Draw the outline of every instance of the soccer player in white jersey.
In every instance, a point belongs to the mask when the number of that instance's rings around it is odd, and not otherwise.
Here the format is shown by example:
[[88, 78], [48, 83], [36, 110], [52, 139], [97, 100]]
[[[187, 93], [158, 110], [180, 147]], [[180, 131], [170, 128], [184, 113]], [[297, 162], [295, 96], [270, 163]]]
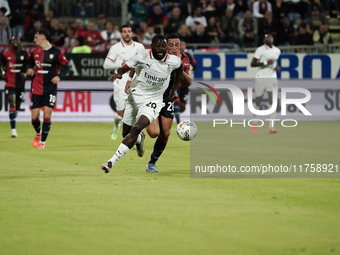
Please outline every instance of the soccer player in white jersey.
[[[151, 50], [146, 50], [141, 53], [137, 53], [134, 57], [126, 61], [124, 66], [116, 70], [114, 74], [108, 78], [112, 81], [117, 79], [121, 79], [123, 74], [133, 68], [135, 69], [136, 75], [133, 79], [129, 90], [129, 94], [123, 120], [123, 135], [124, 139], [113, 156], [105, 163], [101, 167], [104, 172], [108, 173], [116, 162], [132, 148], [136, 143], [137, 147], [137, 153], [141, 158], [144, 154], [144, 148], [143, 144], [145, 136], [141, 131], [155, 120], [158, 116], [160, 111], [164, 105], [163, 100], [163, 95], [169, 84], [171, 71], [175, 70], [174, 78], [175, 82], [174, 88], [176, 88], [182, 76], [183, 67], [181, 59], [174, 55], [167, 54], [167, 43], [164, 35], [157, 35], [152, 38]], [[177, 96], [176, 89], [170, 91], [170, 97], [173, 98]]]
[[[123, 25], [121, 28], [121, 32], [122, 40], [111, 47], [103, 65], [104, 69], [116, 69], [123, 66], [124, 63], [138, 52], [145, 50], [143, 44], [136, 42], [132, 40], [132, 28], [128, 25]], [[114, 126], [111, 135], [111, 140], [116, 140], [117, 138], [124, 112], [128, 95], [124, 91], [126, 82], [129, 78], [129, 74], [123, 74], [122, 79], [118, 79], [113, 82], [114, 88], [114, 101], [116, 105], [116, 114], [114, 120]]]
[[[280, 72], [281, 68], [276, 64], [281, 52], [282, 51], [273, 45], [273, 38], [271, 34], [266, 34], [264, 38], [264, 45], [257, 48], [254, 55], [251, 63], [251, 67], [259, 67], [259, 70], [256, 75], [255, 80], [255, 92], [256, 96], [254, 104], [253, 104], [255, 109], [260, 109], [260, 105], [264, 94], [267, 92], [268, 94], [269, 104], [272, 105], [273, 101], [272, 93], [273, 89], [278, 89], [277, 72]], [[269, 121], [269, 133], [277, 133], [277, 131], [274, 127], [274, 121]], [[252, 133], [255, 134], [257, 133], [257, 124], [255, 120], [252, 124]], [[275, 111], [270, 115], [269, 119], [275, 119], [276, 115], [276, 108]], [[256, 115], [253, 115], [254, 119], [256, 119]]]

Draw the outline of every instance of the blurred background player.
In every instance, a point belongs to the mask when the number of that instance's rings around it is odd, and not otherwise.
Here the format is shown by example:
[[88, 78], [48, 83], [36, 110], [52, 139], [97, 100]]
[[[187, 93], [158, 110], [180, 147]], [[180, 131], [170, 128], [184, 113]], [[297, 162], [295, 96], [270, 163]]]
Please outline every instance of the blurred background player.
[[6, 99], [9, 103], [9, 115], [11, 130], [11, 137], [14, 138], [18, 137], [16, 129], [16, 117], [20, 108], [21, 103], [24, 95], [25, 87], [26, 75], [26, 71], [30, 54], [20, 48], [20, 41], [19, 37], [11, 37], [10, 43], [11, 49], [2, 53], [1, 62], [1, 66], [2, 76], [6, 82], [5, 89]]
[[104, 163], [101, 167], [104, 172], [108, 173], [114, 164], [136, 144], [138, 156], [142, 157], [144, 154], [144, 146], [143, 144], [145, 136], [141, 131], [156, 120], [160, 111], [164, 105], [163, 100], [163, 95], [169, 84], [172, 71], [175, 70], [173, 89], [170, 92], [170, 98], [176, 97], [176, 90], [178, 83], [182, 76], [183, 66], [179, 57], [167, 54], [167, 46], [165, 37], [162, 35], [157, 35], [152, 39], [151, 50], [145, 50], [141, 53], [137, 54], [127, 61], [124, 66], [116, 70], [109, 80], [114, 80], [122, 77], [122, 74], [134, 68], [136, 72], [136, 76], [131, 83], [129, 90], [129, 95], [123, 120], [123, 135], [124, 139], [111, 159]]
[[74, 43], [75, 46], [73, 48], [71, 52], [73, 54], [91, 54], [92, 52], [91, 46], [85, 45], [85, 38], [83, 36], [79, 35], [78, 35], [74, 38], [72, 39]]
[[[158, 171], [155, 164], [163, 152], [167, 144], [173, 122], [174, 112], [174, 104], [173, 100], [170, 96], [170, 91], [173, 89], [178, 89], [174, 82], [174, 71], [173, 71], [168, 88], [163, 95], [163, 103], [166, 105], [161, 109], [160, 114], [156, 120], [152, 124], [147, 127], [147, 131], [150, 137], [154, 138], [158, 137], [154, 145], [154, 148], [149, 161], [146, 167], [146, 172], [157, 173]], [[190, 69], [190, 65], [188, 59], [186, 55], [183, 51], [180, 51], [180, 40], [178, 34], [171, 34], [167, 36], [167, 53], [173, 55], [177, 56], [181, 59], [183, 66], [183, 70], [180, 82], [182, 87], [189, 87], [192, 83], [192, 75]]]
[[[123, 25], [121, 28], [121, 32], [122, 40], [118, 43], [112, 46], [110, 49], [103, 65], [104, 69], [115, 69], [119, 68], [123, 66], [125, 62], [137, 53], [141, 52], [145, 49], [143, 44], [136, 42], [132, 40], [132, 28], [128, 25]], [[111, 135], [111, 140], [116, 140], [117, 138], [124, 112], [128, 95], [124, 91], [126, 83], [129, 77], [129, 73], [124, 73], [121, 79], [117, 79], [113, 82], [114, 88], [114, 101], [116, 105], [116, 114], [114, 120], [114, 126]]]
[[[282, 51], [273, 45], [273, 38], [271, 34], [266, 34], [264, 37], [264, 44], [256, 49], [254, 56], [251, 63], [251, 67], [260, 67], [256, 75], [255, 80], [255, 92], [256, 96], [255, 101], [253, 105], [256, 110], [259, 110], [262, 99], [265, 92], [267, 92], [268, 96], [269, 104], [272, 105], [273, 101], [272, 90], [274, 89], [278, 90], [277, 72], [280, 72], [281, 68], [276, 64], [281, 52]], [[269, 121], [269, 133], [277, 133], [277, 131], [274, 127], [274, 121]], [[252, 124], [252, 133], [257, 134], [257, 122], [255, 121]], [[270, 115], [270, 119], [275, 119], [276, 115], [276, 108], [275, 111]], [[256, 119], [255, 113], [253, 116], [255, 120]]]
[[[50, 37], [49, 32], [45, 29], [41, 29], [36, 33], [34, 41], [38, 47], [34, 49], [29, 60], [29, 68], [27, 72], [28, 75], [34, 75], [32, 81], [31, 113], [32, 119], [32, 124], [36, 132], [36, 135], [32, 143], [33, 147], [39, 146], [39, 149], [45, 149], [45, 142], [51, 127], [51, 115], [56, 101], [57, 89], [57, 84], [60, 80], [60, 78], [66, 75], [70, 68], [67, 60], [62, 51], [50, 44]], [[41, 132], [39, 115], [40, 117], [40, 111], [43, 106], [44, 113], [43, 117], [44, 119]], [[60, 66], [64, 66], [59, 73]]]

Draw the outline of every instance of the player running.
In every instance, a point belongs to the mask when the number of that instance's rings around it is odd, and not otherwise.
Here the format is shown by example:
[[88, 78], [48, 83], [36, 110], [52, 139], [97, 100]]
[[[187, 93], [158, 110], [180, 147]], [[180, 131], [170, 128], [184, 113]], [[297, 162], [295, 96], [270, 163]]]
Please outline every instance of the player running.
[[[181, 83], [178, 85], [177, 94], [178, 92], [178, 97], [174, 102], [174, 116], [178, 125], [180, 122], [180, 113], [185, 111], [187, 101], [189, 93], [189, 87], [185, 84]], [[192, 55], [188, 50], [186, 47], [186, 42], [182, 40], [180, 42], [180, 51], [185, 53], [188, 59], [189, 64], [191, 73], [191, 77], [197, 68], [197, 63], [196, 61]]]
[[[129, 59], [137, 53], [142, 51], [145, 49], [142, 43], [134, 42], [132, 39], [132, 28], [128, 25], [122, 25], [121, 30], [122, 40], [111, 47], [103, 65], [104, 69], [116, 69], [123, 66], [124, 62]], [[125, 85], [129, 78], [129, 73], [124, 73], [121, 79], [117, 79], [113, 82], [114, 88], [114, 101], [116, 105], [116, 114], [114, 120], [114, 126], [111, 135], [111, 140], [116, 140], [117, 138], [124, 112], [128, 95], [124, 91]]]
[[168, 87], [171, 73], [175, 69], [174, 81], [175, 80], [173, 89], [169, 92], [172, 99], [176, 96], [176, 88], [181, 77], [183, 69], [182, 63], [179, 57], [167, 54], [166, 41], [164, 35], [157, 35], [152, 38], [151, 50], [145, 50], [126, 61], [124, 66], [116, 70], [109, 80], [113, 81], [117, 79], [121, 79], [123, 74], [133, 68], [135, 69], [136, 75], [132, 81], [125, 111], [123, 119], [123, 140], [118, 149], [111, 159], [101, 166], [102, 170], [107, 174], [116, 162], [132, 148], [135, 143], [137, 146], [137, 153], [141, 158], [144, 153], [144, 142], [145, 136], [141, 131], [146, 127], [157, 119], [160, 111], [164, 105], [162, 98], [165, 91]]
[[[154, 138], [158, 137], [154, 145], [154, 148], [149, 161], [146, 167], [146, 172], [159, 173], [155, 165], [157, 161], [165, 149], [170, 135], [170, 131], [173, 123], [174, 111], [174, 101], [170, 97], [170, 89], [176, 89], [177, 92], [177, 87], [175, 88], [174, 79], [170, 79], [170, 83], [168, 88], [163, 95], [163, 102], [165, 105], [160, 112], [160, 116], [151, 124], [146, 129], [150, 137]], [[178, 56], [182, 61], [183, 65], [183, 69], [181, 81], [185, 84], [181, 84], [182, 87], [186, 87], [192, 85], [192, 75], [190, 69], [190, 65], [187, 57], [185, 53], [180, 50], [180, 40], [178, 34], [172, 34], [167, 37], [167, 52], [172, 55]]]
[[20, 108], [21, 103], [24, 96], [26, 76], [26, 71], [30, 54], [20, 48], [20, 37], [11, 37], [10, 43], [11, 49], [3, 52], [1, 59], [1, 66], [2, 76], [6, 82], [5, 87], [6, 100], [9, 102], [9, 115], [11, 130], [11, 137], [14, 138], [18, 137], [16, 129], [16, 117], [18, 112]]
[[[251, 63], [251, 67], [260, 67], [260, 68], [256, 75], [255, 80], [255, 92], [256, 96], [254, 104], [253, 104], [255, 109], [259, 110], [262, 99], [265, 92], [267, 91], [269, 100], [269, 104], [272, 105], [273, 101], [272, 90], [278, 88], [277, 73], [282, 69], [276, 64], [281, 52], [282, 51], [273, 45], [273, 38], [271, 34], [266, 34], [264, 38], [264, 44], [256, 49], [254, 56]], [[277, 133], [277, 131], [274, 127], [274, 121], [269, 121], [269, 133]], [[257, 133], [257, 123], [255, 120], [252, 124], [252, 133], [255, 134]], [[275, 111], [270, 115], [270, 119], [275, 119], [276, 115], [276, 108]], [[252, 117], [256, 118], [255, 113]]]
[[[32, 124], [36, 132], [36, 135], [32, 143], [33, 147], [39, 146], [39, 149], [45, 149], [45, 142], [51, 127], [51, 116], [56, 100], [57, 88], [57, 84], [60, 80], [60, 78], [66, 75], [70, 68], [66, 59], [62, 51], [50, 44], [50, 33], [45, 29], [40, 29], [35, 35], [34, 41], [38, 47], [34, 49], [29, 60], [29, 68], [27, 72], [28, 75], [34, 75], [32, 81], [31, 113], [32, 119]], [[41, 107], [44, 107], [43, 124], [41, 133], [40, 120], [39, 118]], [[60, 65], [63, 66], [59, 74]]]

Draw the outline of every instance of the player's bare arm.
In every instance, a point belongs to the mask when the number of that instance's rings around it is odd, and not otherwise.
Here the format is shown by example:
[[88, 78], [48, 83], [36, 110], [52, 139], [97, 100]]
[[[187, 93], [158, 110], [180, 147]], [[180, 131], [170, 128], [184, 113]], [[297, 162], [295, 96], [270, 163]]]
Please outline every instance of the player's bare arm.
[[258, 59], [254, 58], [253, 58], [251, 63], [251, 67], [258, 67], [265, 66], [273, 64], [274, 61], [273, 60], [269, 60], [264, 62], [260, 62]]
[[108, 80], [113, 82], [114, 81], [118, 78], [119, 79], [121, 79], [123, 74], [130, 70], [130, 68], [125, 65], [123, 66], [122, 67], [115, 70], [114, 74], [109, 77]]
[[183, 71], [182, 74], [181, 80], [183, 81], [185, 85], [190, 86], [192, 83], [193, 82], [192, 73], [190, 70], [185, 70], [187, 71]]
[[175, 70], [174, 71], [174, 83], [173, 87], [170, 92], [170, 94], [169, 96], [171, 100], [173, 100], [177, 98], [178, 97], [177, 92], [178, 85], [181, 79], [183, 72], [183, 65], [181, 62], [181, 66]]
[[60, 77], [58, 76], [57, 76], [53, 77], [54, 78], [50, 81], [54, 84], [56, 84], [60, 81]]
[[126, 94], [130, 94], [129, 93], [128, 91], [131, 85], [131, 82], [135, 72], [134, 68], [132, 69], [131, 69], [129, 73], [129, 77], [126, 83], [125, 89], [124, 90]]

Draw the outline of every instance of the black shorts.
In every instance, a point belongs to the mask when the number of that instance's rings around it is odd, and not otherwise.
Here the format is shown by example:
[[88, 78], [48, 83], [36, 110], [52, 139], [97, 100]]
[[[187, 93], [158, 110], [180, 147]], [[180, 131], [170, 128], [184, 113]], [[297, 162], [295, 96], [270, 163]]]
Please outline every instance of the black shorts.
[[189, 89], [188, 86], [184, 85], [182, 85], [182, 86], [178, 88], [177, 93], [178, 93], [178, 97], [182, 103], [186, 103], [188, 98]]
[[20, 100], [18, 99], [22, 100], [24, 96], [24, 88], [20, 89], [11, 87], [5, 87], [5, 94], [7, 95], [11, 95], [15, 94], [16, 96], [16, 101]]
[[56, 100], [56, 94], [51, 94], [53, 93], [45, 95], [40, 95], [32, 94], [31, 101], [31, 109], [42, 108], [40, 107], [46, 106], [51, 108], [54, 109], [54, 107]]
[[160, 115], [166, 117], [164, 118], [168, 118], [173, 119], [174, 113], [174, 103], [170, 101], [164, 102], [165, 104], [165, 106], [161, 109], [160, 114]]

